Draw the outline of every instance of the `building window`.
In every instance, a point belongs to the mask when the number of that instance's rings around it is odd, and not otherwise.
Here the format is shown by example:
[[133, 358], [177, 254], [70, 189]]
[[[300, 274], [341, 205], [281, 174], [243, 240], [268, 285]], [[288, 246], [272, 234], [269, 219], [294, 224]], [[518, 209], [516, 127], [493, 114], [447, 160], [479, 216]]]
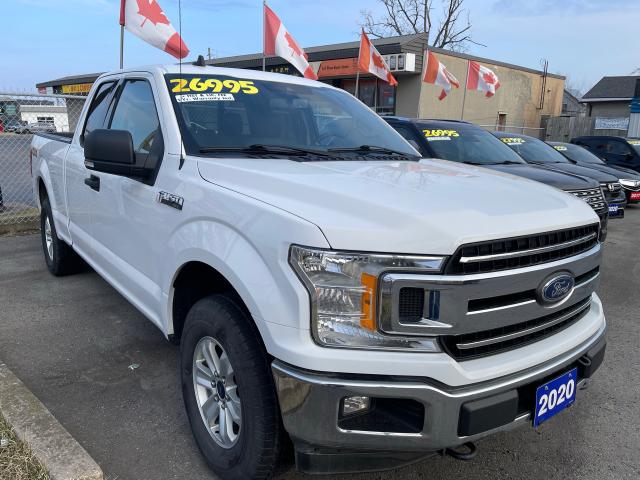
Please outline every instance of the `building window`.
[[[366, 105], [379, 114], [384, 115], [395, 115], [396, 89], [385, 82], [374, 79], [366, 78], [359, 80], [358, 89], [358, 98]], [[355, 79], [344, 79], [336, 86], [345, 90], [355, 96], [355, 91], [356, 83]]]
[[507, 124], [507, 114], [505, 113], [498, 113], [497, 123], [496, 128], [497, 131], [505, 131], [505, 128]]
[[38, 116], [37, 119], [37, 123], [42, 124], [54, 125], [54, 117], [48, 117]]

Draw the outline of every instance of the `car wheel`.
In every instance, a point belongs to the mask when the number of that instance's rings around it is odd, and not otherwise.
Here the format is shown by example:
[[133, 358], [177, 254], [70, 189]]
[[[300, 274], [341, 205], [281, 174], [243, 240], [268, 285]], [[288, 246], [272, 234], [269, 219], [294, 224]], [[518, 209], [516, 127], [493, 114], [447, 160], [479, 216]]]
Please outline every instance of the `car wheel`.
[[43, 250], [46, 263], [48, 269], [54, 276], [64, 276], [75, 272], [81, 263], [80, 259], [70, 246], [62, 240], [58, 238], [48, 198], [42, 201], [40, 225]]
[[192, 430], [199, 448], [212, 469], [220, 477], [226, 479], [261, 479], [270, 478], [277, 465], [284, 429], [282, 425], [274, 383], [267, 354], [252, 320], [236, 301], [226, 295], [213, 295], [197, 302], [188, 313], [181, 340], [180, 355], [180, 372], [184, 402]]

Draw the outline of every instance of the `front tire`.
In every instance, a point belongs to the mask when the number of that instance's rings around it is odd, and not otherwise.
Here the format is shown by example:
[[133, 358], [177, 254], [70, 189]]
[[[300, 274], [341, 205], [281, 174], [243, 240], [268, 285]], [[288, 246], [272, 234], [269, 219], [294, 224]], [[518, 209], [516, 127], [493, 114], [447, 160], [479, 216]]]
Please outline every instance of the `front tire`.
[[267, 354], [259, 338], [251, 319], [233, 298], [223, 295], [212, 295], [197, 302], [188, 313], [182, 335], [180, 351], [180, 373], [184, 403], [193, 433], [200, 450], [214, 472], [223, 479], [266, 479], [271, 477], [277, 465], [284, 431], [282, 425], [274, 383]]
[[58, 238], [57, 233], [53, 219], [51, 207], [48, 199], [45, 198], [42, 202], [41, 207], [41, 216], [40, 221], [42, 245], [46, 264], [49, 271], [56, 276], [64, 276], [75, 272], [80, 264], [80, 259], [70, 246], [62, 240]]

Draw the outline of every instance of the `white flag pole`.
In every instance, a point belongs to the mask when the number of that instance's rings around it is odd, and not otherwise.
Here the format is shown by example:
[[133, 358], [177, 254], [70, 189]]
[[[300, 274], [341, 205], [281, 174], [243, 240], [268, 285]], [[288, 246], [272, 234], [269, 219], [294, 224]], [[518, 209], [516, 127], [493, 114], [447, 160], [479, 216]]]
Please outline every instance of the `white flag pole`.
[[465, 103], [466, 103], [467, 88], [469, 73], [470, 66], [470, 62], [468, 60], [467, 73], [465, 81], [463, 99], [461, 115], [460, 119], [463, 120], [464, 118]]
[[423, 93], [425, 72], [428, 65], [428, 50], [424, 49], [423, 52], [423, 64], [421, 73], [420, 84], [420, 89], [419, 93], [417, 111], [416, 118], [421, 118], [421, 105]]
[[120, 21], [120, 60], [119, 65], [120, 69], [123, 69], [124, 57], [124, 40], [125, 20], [125, 16], [126, 0], [121, 0]]
[[267, 4], [266, 0], [263, 0], [263, 42], [262, 63], [262, 71], [265, 72], [266, 70], [266, 58], [265, 54], [266, 42], [266, 28], [265, 15], [264, 10]]

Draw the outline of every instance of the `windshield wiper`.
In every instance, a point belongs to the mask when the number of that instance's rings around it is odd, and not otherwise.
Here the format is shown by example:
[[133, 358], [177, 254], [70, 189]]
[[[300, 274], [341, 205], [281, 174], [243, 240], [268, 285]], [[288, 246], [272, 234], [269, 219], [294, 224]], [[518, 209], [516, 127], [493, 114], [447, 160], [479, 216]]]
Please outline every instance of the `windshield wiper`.
[[385, 147], [366, 145], [362, 145], [358, 147], [348, 147], [332, 148], [328, 149], [328, 152], [337, 153], [346, 153], [350, 152], [357, 153], [367, 153], [399, 155], [406, 157], [416, 158], [416, 159], [420, 158], [419, 156], [409, 153], [391, 149]]
[[209, 147], [200, 148], [200, 153], [235, 153], [258, 154], [279, 154], [304, 156], [308, 155], [325, 156], [329, 156], [326, 151], [294, 147], [278, 145], [253, 144], [247, 147], [233, 147], [229, 146]]

